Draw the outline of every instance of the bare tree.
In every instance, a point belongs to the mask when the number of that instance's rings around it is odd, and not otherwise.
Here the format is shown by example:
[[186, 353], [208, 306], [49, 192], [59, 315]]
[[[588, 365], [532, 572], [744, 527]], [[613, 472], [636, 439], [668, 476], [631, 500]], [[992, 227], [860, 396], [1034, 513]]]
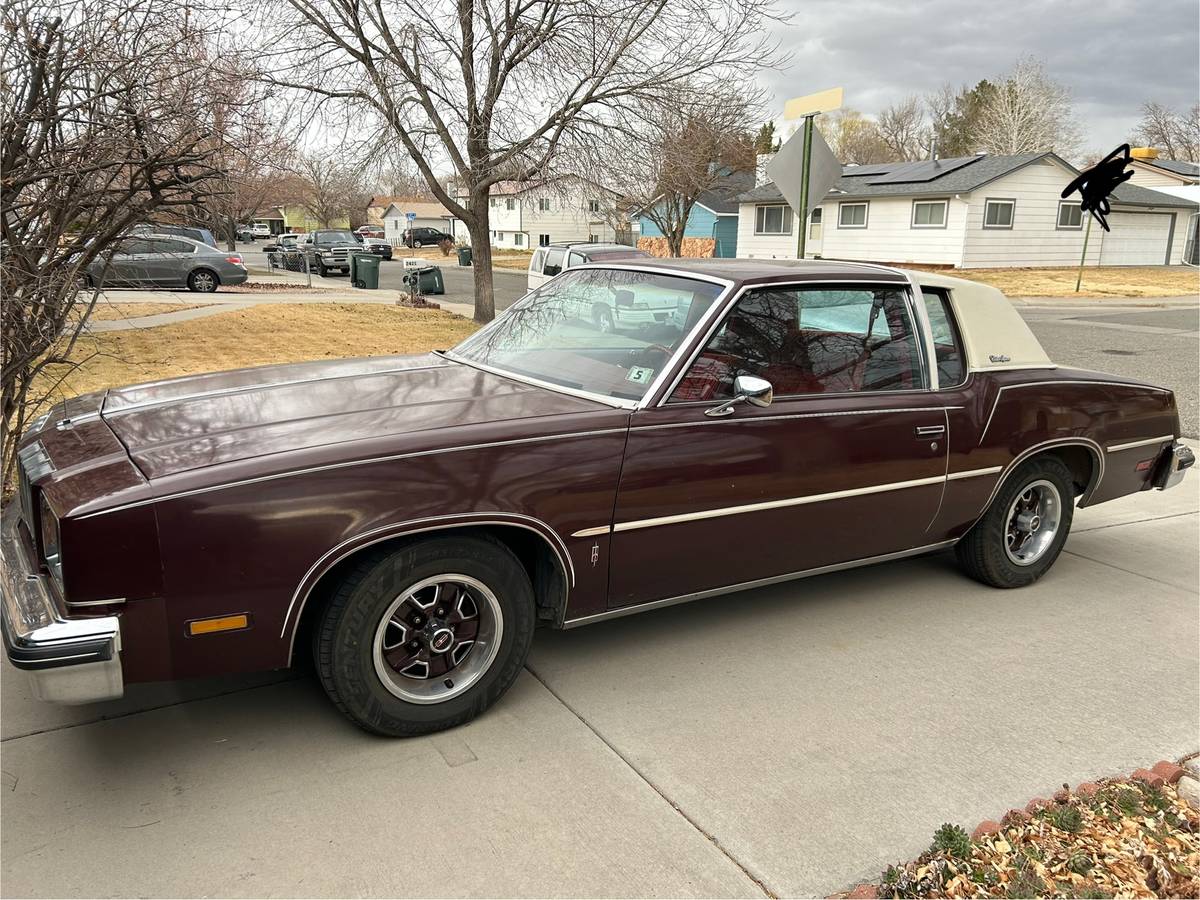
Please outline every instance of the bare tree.
[[834, 153], [843, 164], [868, 164], [894, 161], [896, 157], [883, 139], [876, 123], [855, 109], [844, 107], [835, 113], [817, 118], [816, 123]]
[[925, 108], [920, 98], [913, 96], [885, 108], [879, 116], [877, 125], [880, 138], [889, 151], [894, 160], [907, 161], [922, 159], [926, 155], [931, 133], [926, 123]]
[[612, 184], [619, 185], [627, 205], [654, 224], [666, 239], [670, 256], [680, 257], [687, 223], [696, 204], [705, 193], [722, 190], [732, 173], [754, 171], [755, 162], [754, 126], [761, 96], [734, 83], [698, 94], [690, 91], [676, 92], [669, 101], [630, 102], [603, 136], [597, 168], [597, 178], [606, 176]]
[[1143, 117], [1136, 130], [1133, 139], [1135, 144], [1157, 148], [1165, 159], [1194, 162], [1200, 159], [1200, 105], [1194, 105], [1186, 115], [1156, 102], [1146, 102], [1142, 108]]
[[1080, 138], [1080, 131], [1075, 118], [1068, 89], [1049, 78], [1041, 62], [1031, 57], [1022, 57], [1013, 70], [998, 82], [983, 103], [978, 122], [978, 148], [992, 154], [1011, 155], [1052, 151], [1069, 158], [1076, 152]]
[[99, 292], [81, 293], [81, 278], [90, 264], [110, 253], [114, 240], [131, 226], [165, 210], [181, 208], [211, 194], [219, 172], [213, 167], [213, 136], [205, 125], [205, 88], [214, 76], [207, 62], [198, 62], [187, 50], [205, 39], [169, 0], [78, 0], [63, 15], [49, 14], [37, 0], [15, 0], [3, 12], [2, 58], [3, 120], [0, 130], [0, 292], [3, 296], [0, 347], [0, 402], [4, 411], [0, 435], [6, 476], [11, 470], [13, 447], [32, 410], [55, 394]]
[[[738, 0], [716, 5], [700, 0], [385, 0], [287, 0], [295, 14], [291, 22], [262, 23], [276, 71], [275, 82], [336, 103], [354, 118], [355, 132], [374, 127], [408, 151], [435, 198], [466, 225], [474, 248], [475, 318], [483, 323], [494, 318], [488, 197], [492, 186], [504, 180], [546, 179], [557, 156], [569, 156], [610, 120], [614, 110], [633, 98], [652, 99], [684, 84], [699, 92], [776, 60], [774, 44], [763, 35], [774, 14], [771, 0]], [[451, 195], [437, 175], [448, 167], [462, 195]], [[271, 19], [283, 19], [272, 6]]]
[[357, 215], [364, 213], [369, 194], [357, 166], [343, 160], [339, 155], [328, 153], [313, 153], [301, 157], [297, 166], [297, 172], [304, 181], [304, 191], [302, 201], [305, 210], [321, 227], [330, 228], [342, 219], [351, 220]]

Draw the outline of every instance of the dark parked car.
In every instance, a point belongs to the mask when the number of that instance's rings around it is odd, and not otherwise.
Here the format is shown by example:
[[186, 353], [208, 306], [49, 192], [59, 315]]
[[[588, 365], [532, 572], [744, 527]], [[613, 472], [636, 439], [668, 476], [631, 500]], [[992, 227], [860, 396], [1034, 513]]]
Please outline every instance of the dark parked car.
[[345, 273], [349, 272], [350, 254], [362, 250], [360, 238], [349, 230], [321, 230], [299, 236], [297, 243], [307, 258], [309, 269], [325, 277], [331, 269], [338, 269]]
[[370, 252], [379, 256], [385, 260], [391, 260], [393, 255], [393, 250], [391, 245], [388, 241], [378, 238], [364, 237], [362, 249]]
[[[969, 576], [1002, 589], [1031, 584], [1046, 573], [1066, 543], [1075, 508], [1178, 483], [1194, 456], [1181, 442], [1173, 392], [1133, 379], [1055, 366], [1002, 294], [984, 285], [924, 272], [836, 262], [789, 264], [747, 260], [652, 260], [569, 269], [447, 353], [283, 365], [169, 380], [77, 397], [37, 420], [19, 443], [19, 497], [4, 513], [3, 618], [10, 660], [30, 673], [42, 699], [84, 703], [121, 696], [123, 684], [286, 667], [310, 653], [333, 703], [364, 729], [389, 735], [416, 735], [468, 721], [496, 701], [520, 673], [537, 624], [564, 629], [723, 593], [952, 548]], [[582, 301], [606, 292], [652, 308], [668, 297], [675, 314], [659, 324], [601, 331], [580, 310]]]
[[90, 285], [106, 288], [123, 287], [151, 287], [184, 288], [197, 292], [214, 292], [221, 285], [236, 285], [247, 281], [248, 274], [241, 256], [181, 236], [144, 233], [138, 233], [119, 240], [110, 257], [103, 254], [89, 265], [86, 271], [86, 279]]
[[437, 246], [441, 241], [446, 240], [454, 241], [453, 236], [437, 229], [428, 227], [418, 227], [405, 230], [402, 235], [402, 243], [409, 248], [420, 248], [426, 246]]

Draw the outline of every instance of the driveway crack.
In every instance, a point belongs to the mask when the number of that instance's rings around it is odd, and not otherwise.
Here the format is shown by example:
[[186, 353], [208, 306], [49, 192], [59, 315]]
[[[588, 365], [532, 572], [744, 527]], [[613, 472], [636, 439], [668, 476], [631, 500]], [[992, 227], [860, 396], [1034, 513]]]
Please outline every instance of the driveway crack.
[[724, 846], [717, 837], [709, 832], [673, 800], [577, 710], [549, 685], [547, 681], [526, 663], [525, 668], [540, 684], [590, 731], [619, 759], [662, 799], [685, 821], [711, 844], [727, 859], [735, 866], [762, 892], [763, 896], [774, 900], [779, 896], [767, 886], [762, 878], [756, 875]]

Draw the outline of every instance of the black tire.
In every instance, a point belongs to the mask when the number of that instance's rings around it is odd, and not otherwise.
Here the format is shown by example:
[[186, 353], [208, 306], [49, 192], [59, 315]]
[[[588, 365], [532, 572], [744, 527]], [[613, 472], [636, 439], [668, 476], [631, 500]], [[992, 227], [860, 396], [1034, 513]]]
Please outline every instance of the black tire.
[[411, 245], [413, 249], [418, 249], [423, 247], [423, 242], [419, 240], [414, 240]]
[[220, 284], [219, 276], [210, 269], [202, 268], [189, 273], [187, 280], [187, 287], [191, 292], [208, 293], [215, 292]]
[[[473, 719], [500, 698], [519, 674], [529, 651], [536, 622], [535, 602], [528, 574], [511, 551], [501, 543], [485, 536], [417, 539], [397, 549], [368, 553], [343, 579], [324, 610], [313, 641], [317, 673], [330, 699], [351, 721], [368, 732], [389, 736], [415, 736], [457, 726]], [[502, 627], [496, 652], [488, 664], [464, 690], [441, 701], [410, 702], [397, 695], [377, 672], [375, 651], [377, 635], [385, 633], [384, 618], [398, 598], [408, 595], [411, 588], [427, 579], [450, 573], [475, 579], [490, 590], [496, 602]], [[439, 676], [424, 681], [434, 688]], [[475, 647], [461, 661], [465, 668]]]
[[326, 277], [328, 273], [328, 269], [319, 257], [316, 262], [316, 270], [318, 275], [322, 277]]
[[[1052, 456], [1041, 456], [1023, 463], [1007, 478], [985, 514], [954, 547], [960, 566], [974, 579], [996, 588], [1013, 588], [1026, 586], [1036, 581], [1050, 569], [1060, 553], [1068, 537], [1073, 518], [1075, 494], [1072, 473], [1064, 463]], [[1057, 521], [1044, 549], [1028, 562], [1021, 564], [1014, 559], [1010, 541], [1010, 527], [1013, 521], [1014, 506], [1020, 498], [1030, 496], [1043, 491], [1042, 503], [1057, 492]], [[1017, 531], [1028, 540], [1032, 540], [1041, 524], [1034, 524], [1035, 533]], [[1053, 490], [1040, 485], [1053, 486]]]

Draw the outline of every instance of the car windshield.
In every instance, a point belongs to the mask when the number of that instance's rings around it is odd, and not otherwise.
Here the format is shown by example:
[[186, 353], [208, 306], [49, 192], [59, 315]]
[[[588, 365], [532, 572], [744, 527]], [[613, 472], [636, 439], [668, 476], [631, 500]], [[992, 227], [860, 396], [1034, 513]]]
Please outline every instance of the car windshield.
[[639, 401], [693, 327], [721, 294], [723, 286], [691, 278], [643, 271], [598, 268], [572, 270], [558, 276], [517, 303], [491, 324], [449, 352], [452, 357], [577, 391], [625, 401]]
[[359, 238], [351, 232], [339, 230], [340, 231], [320, 231], [316, 232], [315, 237], [317, 241], [325, 243], [339, 241], [356, 242]]

